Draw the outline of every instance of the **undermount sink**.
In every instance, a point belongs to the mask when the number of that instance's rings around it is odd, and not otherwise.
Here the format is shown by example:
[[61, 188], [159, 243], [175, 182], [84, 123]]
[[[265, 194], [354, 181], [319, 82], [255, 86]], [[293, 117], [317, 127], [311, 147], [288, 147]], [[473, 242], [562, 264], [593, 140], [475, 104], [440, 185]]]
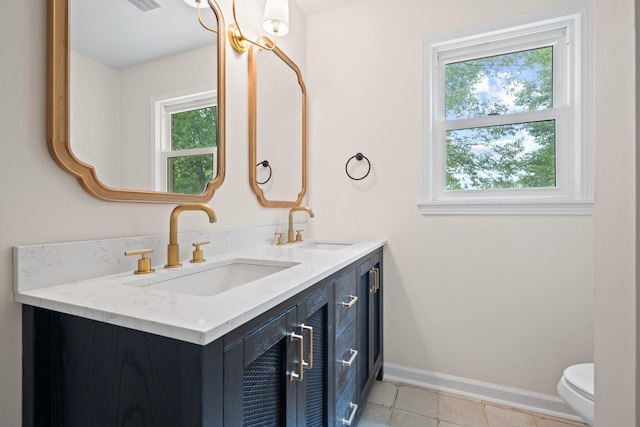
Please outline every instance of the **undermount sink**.
[[134, 282], [129, 284], [152, 290], [162, 290], [176, 293], [200, 296], [213, 296], [287, 269], [298, 264], [294, 262], [283, 262], [267, 260], [249, 259], [233, 259], [212, 264], [203, 269], [187, 271], [180, 275], [163, 278], [150, 278], [142, 282]]
[[340, 250], [352, 245], [351, 243], [318, 242], [314, 242], [300, 247], [302, 249], [326, 250]]

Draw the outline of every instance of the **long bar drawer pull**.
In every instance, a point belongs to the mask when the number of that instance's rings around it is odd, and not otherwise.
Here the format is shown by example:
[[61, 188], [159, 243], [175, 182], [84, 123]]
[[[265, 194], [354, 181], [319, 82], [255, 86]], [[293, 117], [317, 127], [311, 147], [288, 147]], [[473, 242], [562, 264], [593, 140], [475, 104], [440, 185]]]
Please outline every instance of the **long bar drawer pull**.
[[290, 382], [295, 380], [299, 381], [303, 381], [304, 369], [304, 365], [305, 363], [303, 359], [304, 349], [304, 340], [303, 336], [292, 332], [290, 336], [291, 336], [291, 341], [295, 340], [299, 340], [299, 359], [298, 363], [299, 373], [292, 371], [289, 375]]
[[355, 360], [358, 354], [358, 351], [353, 349], [350, 349], [351, 356], [349, 360], [348, 361], [344, 360], [341, 360], [341, 364], [344, 366], [351, 366]]
[[350, 403], [350, 407], [352, 411], [348, 420], [344, 418], [341, 421], [343, 425], [351, 425], [354, 419], [358, 409], [358, 405], [351, 402]]
[[308, 326], [304, 324], [301, 324], [300, 326], [302, 333], [306, 329], [309, 333], [309, 361], [308, 363], [303, 361], [303, 364], [306, 369], [312, 369], [313, 367], [313, 333], [313, 327]]
[[375, 268], [371, 268], [369, 271], [369, 283], [372, 285], [369, 287], [369, 291], [370, 293], [374, 293], [376, 292], [375, 277]]
[[353, 295], [351, 295], [349, 296], [350, 300], [348, 303], [344, 302], [342, 302], [342, 306], [347, 307], [351, 307], [358, 301], [358, 297]]
[[375, 279], [375, 292], [377, 292], [380, 288], [380, 273], [379, 268], [375, 267], [373, 268]]

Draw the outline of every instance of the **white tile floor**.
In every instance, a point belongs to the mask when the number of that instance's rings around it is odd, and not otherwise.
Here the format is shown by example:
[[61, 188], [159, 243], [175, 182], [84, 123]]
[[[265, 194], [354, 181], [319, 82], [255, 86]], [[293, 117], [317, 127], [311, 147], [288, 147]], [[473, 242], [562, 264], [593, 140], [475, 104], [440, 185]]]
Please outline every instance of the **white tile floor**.
[[394, 427], [398, 426], [409, 427], [588, 427], [584, 424], [502, 406], [487, 402], [474, 400], [454, 395], [441, 393], [408, 385], [377, 381], [374, 385], [358, 427]]

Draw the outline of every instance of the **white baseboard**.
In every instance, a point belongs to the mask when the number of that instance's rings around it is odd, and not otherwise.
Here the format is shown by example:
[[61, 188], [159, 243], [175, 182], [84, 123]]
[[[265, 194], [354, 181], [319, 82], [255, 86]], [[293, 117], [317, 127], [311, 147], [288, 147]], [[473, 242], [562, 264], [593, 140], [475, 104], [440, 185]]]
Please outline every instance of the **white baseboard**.
[[412, 385], [489, 402], [574, 421], [583, 422], [560, 397], [527, 391], [445, 374], [415, 369], [390, 363], [384, 363], [384, 380]]

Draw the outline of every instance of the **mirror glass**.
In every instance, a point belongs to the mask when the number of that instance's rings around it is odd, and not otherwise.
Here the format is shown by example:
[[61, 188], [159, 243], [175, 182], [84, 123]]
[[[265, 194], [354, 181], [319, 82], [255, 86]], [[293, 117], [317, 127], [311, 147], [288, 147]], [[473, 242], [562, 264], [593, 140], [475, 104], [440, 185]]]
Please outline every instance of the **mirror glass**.
[[[66, 12], [62, 5], [66, 1], [50, 2], [50, 18], [53, 22], [50, 38], [50, 89], [51, 93], [49, 141], [51, 150], [58, 163], [81, 180], [83, 187], [97, 197], [109, 200], [176, 202], [210, 199], [215, 189], [221, 185], [224, 175], [224, 35], [208, 31], [199, 24], [196, 9], [179, 0], [69, 0]], [[215, 1], [212, 7], [201, 8], [202, 22], [213, 30], [225, 26]], [[69, 52], [62, 50], [65, 23], [68, 25]], [[65, 55], [68, 55], [68, 69], [64, 69]], [[63, 122], [68, 113], [68, 130]], [[64, 12], [68, 13], [68, 22], [63, 19]], [[62, 75], [67, 71], [68, 82]]]
[[[250, 182], [253, 190], [261, 204], [268, 207], [290, 207], [299, 206], [306, 192], [307, 169], [306, 164], [307, 137], [306, 112], [306, 90], [299, 68], [277, 47], [272, 51], [251, 47], [249, 60], [250, 72], [250, 150], [251, 162], [256, 168], [250, 168]], [[270, 40], [263, 38], [264, 43], [271, 46]]]

